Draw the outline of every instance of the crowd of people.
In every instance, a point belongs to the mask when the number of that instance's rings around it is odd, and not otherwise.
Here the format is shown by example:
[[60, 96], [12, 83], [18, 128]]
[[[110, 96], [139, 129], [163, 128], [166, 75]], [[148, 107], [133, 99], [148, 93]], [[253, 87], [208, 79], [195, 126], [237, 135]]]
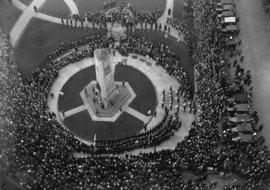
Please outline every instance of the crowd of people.
[[[4, 107], [9, 108], [13, 112], [3, 111], [3, 117], [12, 123], [8, 123], [16, 128], [17, 141], [14, 143], [17, 148], [9, 153], [15, 168], [15, 165], [21, 163], [27, 163], [27, 168], [30, 174], [39, 163], [43, 167], [47, 167], [48, 162], [53, 162], [55, 161], [40, 158], [50, 158], [54, 153], [57, 157], [57, 161], [61, 159], [71, 153], [69, 151], [75, 151], [95, 154], [107, 152], [114, 153], [128, 149], [156, 145], [168, 138], [179, 125], [178, 120], [173, 121], [172, 117], [166, 116], [164, 121], [154, 129], [145, 133], [129, 139], [112, 142], [108, 142], [96, 141], [96, 147], [89, 147], [80, 143], [79, 141], [75, 140], [71, 134], [63, 129], [56, 121], [54, 113], [48, 113], [46, 103], [50, 88], [55, 79], [58, 75], [59, 70], [66, 65], [80, 60], [88, 56], [93, 56], [93, 53], [96, 48], [104, 48], [109, 46], [112, 41], [104, 36], [92, 36], [63, 45], [54, 51], [48, 57], [51, 61], [44, 67], [33, 72], [33, 76], [23, 82], [17, 83], [19, 93], [15, 93], [10, 95], [6, 95], [3, 99], [9, 98], [13, 104]], [[123, 48], [127, 48], [146, 41], [139, 38], [133, 37], [133, 43], [123, 45]], [[77, 50], [85, 44], [88, 48], [82, 52]], [[158, 46], [151, 42], [147, 43], [155, 48], [158, 52]], [[18, 110], [15, 118], [11, 118], [15, 112], [14, 104]], [[2, 82], [9, 85], [10, 80], [6, 78]], [[7, 69], [11, 66], [15, 67], [14, 63], [8, 65], [4, 65]], [[159, 54], [153, 55], [148, 54], [154, 58], [158, 58]], [[138, 52], [132, 53], [143, 53], [143, 48]], [[4, 57], [2, 62], [8, 64]], [[13, 73], [20, 79], [19, 74]], [[183, 80], [186, 75], [182, 75], [181, 79]], [[8, 93], [11, 89], [6, 89]], [[131, 142], [136, 142], [136, 146]], [[27, 162], [31, 160], [31, 165]], [[45, 175], [45, 169], [42, 173]], [[130, 52], [134, 51], [132, 48]], [[181, 68], [180, 71], [184, 73]], [[64, 144], [66, 147], [62, 148]], [[117, 151], [115, 147], [117, 144]], [[60, 56], [64, 54], [66, 56]], [[165, 51], [160, 53], [165, 53]]]
[[181, 91], [185, 91], [184, 92], [185, 97], [189, 99], [192, 97], [191, 88], [186, 73], [180, 65], [179, 57], [172, 51], [171, 52], [170, 48], [162, 43], [156, 44], [154, 42], [146, 40], [144, 37], [138, 36], [128, 36], [121, 42], [121, 46], [117, 48], [119, 52], [123, 54], [127, 54], [129, 52], [133, 52], [141, 55], [148, 56], [153, 59], [156, 60], [156, 64], [161, 66], [166, 69], [169, 74], [175, 76], [181, 85]]
[[177, 19], [170, 17], [168, 19], [167, 17], [167, 22], [168, 26], [170, 26], [174, 28], [180, 33], [184, 34], [185, 37], [187, 34], [186, 26], [185, 26], [186, 24]]
[[143, 11], [135, 9], [129, 4], [124, 1], [120, 5], [115, 1], [109, 1], [104, 3], [104, 8], [96, 12], [89, 12], [82, 16], [76, 14], [69, 18], [62, 18], [61, 21], [63, 26], [68, 27], [78, 27], [84, 29], [89, 28], [93, 28], [104, 29], [108, 27], [108, 24], [120, 23], [122, 26], [126, 27], [127, 30], [131, 32], [137, 29], [148, 29], [160, 31], [164, 31], [166, 35], [170, 33], [172, 28], [178, 32], [179, 38], [183, 35], [184, 40], [188, 42], [191, 40], [187, 38], [188, 36], [187, 24], [179, 21], [179, 20], [172, 18], [174, 17], [169, 17], [165, 25], [160, 24], [162, 23], [158, 23], [158, 19], [161, 17], [162, 13], [160, 10], [148, 11]]
[[137, 135], [117, 140], [103, 141], [105, 140], [99, 141], [95, 141], [95, 148], [97, 149], [96, 153], [107, 153], [118, 154], [123, 152], [123, 150], [130, 151], [135, 149], [152, 147], [160, 144], [171, 137], [174, 133], [174, 131], [177, 131], [181, 126], [181, 122], [178, 118], [174, 119], [172, 115], [170, 115], [168, 110], [167, 109], [165, 115], [162, 120], [163, 121], [160, 121], [158, 125], [151, 129], [147, 131]]
[[[181, 67], [179, 63], [177, 56], [173, 56], [173, 54], [169, 51], [168, 47], [164, 50], [158, 47], [163, 47], [163, 44], [158, 45], [150, 41], [146, 41], [146, 39], [133, 36], [135, 37], [128, 37], [127, 39], [123, 40], [121, 45], [118, 49], [122, 54], [126, 55], [131, 52], [139, 54], [150, 57], [156, 60], [158, 60], [161, 64], [169, 73], [174, 75], [178, 79], [182, 87], [178, 89], [185, 98], [191, 98], [191, 92], [190, 87], [186, 74]], [[166, 115], [164, 120], [165, 124], [162, 122], [152, 130], [138, 136], [133, 136], [129, 138], [112, 141], [97, 141], [96, 146], [97, 152], [117, 152], [125, 150], [129, 150], [133, 149], [137, 147], [144, 147], [156, 145], [160, 144], [164, 139], [166, 139], [172, 135], [174, 130], [178, 129], [179, 123], [178, 118], [176, 118], [176, 121], [172, 121], [171, 117]], [[97, 35], [99, 36], [92, 36], [85, 39], [75, 41], [70, 43], [66, 45], [63, 45], [53, 52], [49, 57], [52, 61], [52, 66], [61, 65], [53, 70], [54, 72], [59, 70], [60, 66], [64, 66], [67, 64], [78, 61], [87, 56], [93, 57], [93, 53], [96, 48], [103, 48], [111, 46], [112, 40], [107, 38], [104, 36]], [[45, 85], [46, 89], [49, 90], [51, 85], [55, 78], [50, 76], [57, 76], [57, 72], [56, 74], [41, 72], [44, 74], [40, 75], [40, 71], [36, 71], [38, 72], [38, 80], [42, 81], [42, 85], [44, 85], [44, 81], [48, 81]], [[170, 122], [173, 122], [173, 124], [165, 122], [166, 118], [170, 118]], [[135, 45], [141, 45], [141, 48], [137, 49], [133, 48]], [[78, 52], [78, 47], [85, 49]], [[166, 56], [170, 58], [170, 59], [166, 61]], [[65, 54], [65, 57], [61, 57], [62, 54]], [[53, 69], [50, 66], [48, 69], [49, 70]], [[50, 81], [47, 80], [49, 75]], [[86, 49], [82, 48], [86, 45]], [[70, 51], [70, 54], [65, 52]], [[165, 61], [160, 61], [162, 59]], [[49, 92], [47, 90], [46, 94]], [[160, 126], [165, 126], [166, 128]], [[135, 144], [133, 143], [139, 141]], [[76, 51], [72, 50], [76, 49]], [[162, 58], [159, 56], [163, 56]]]
[[105, 28], [108, 22], [109, 23], [120, 23], [128, 28], [135, 27], [139, 24], [144, 23], [150, 24], [152, 28], [155, 24], [156, 24], [158, 19], [162, 14], [163, 13], [159, 10], [149, 11], [141, 11], [133, 8], [127, 5], [122, 5], [124, 6], [117, 6], [112, 8], [108, 10], [106, 5], [105, 8], [93, 13], [94, 12], [89, 12], [84, 15], [85, 16], [74, 15], [73, 14], [71, 18], [62, 18], [61, 21], [64, 26], [81, 27], [90, 27], [94, 28], [96, 27]]
[[[224, 56], [226, 51], [231, 51], [226, 49], [226, 47], [222, 42], [222, 38], [232, 34], [225, 34], [213, 26], [217, 25], [217, 20], [215, 16], [215, 3], [203, 1], [194, 1], [198, 3], [193, 6], [194, 10], [194, 23], [197, 35], [198, 35], [197, 47], [193, 53], [193, 57], [196, 63], [196, 72], [197, 76], [196, 80], [198, 84], [197, 97], [198, 106], [201, 111], [198, 120], [196, 129], [197, 135], [194, 136], [196, 140], [191, 140], [192, 143], [199, 144], [195, 141], [201, 140], [196, 136], [203, 134], [202, 147], [207, 147], [207, 150], [203, 148], [194, 151], [197, 152], [197, 156], [204, 156], [201, 168], [207, 163], [218, 168], [221, 167], [228, 172], [234, 172], [246, 178], [246, 180], [243, 186], [247, 189], [252, 188], [260, 188], [256, 185], [262, 184], [262, 180], [267, 176], [267, 172], [269, 168], [268, 162], [269, 158], [269, 154], [265, 146], [264, 146], [256, 140], [261, 138], [255, 136], [250, 142], [236, 141], [232, 141], [232, 138], [223, 139], [223, 145], [218, 153], [215, 150], [222, 137], [218, 131], [219, 129], [217, 123], [227, 115], [228, 100], [230, 92], [230, 82], [227, 68], [228, 64], [228, 60]], [[250, 80], [243, 76], [242, 80], [249, 84]], [[235, 77], [236, 81], [240, 79], [240, 77]], [[223, 165], [218, 164], [222, 160]], [[199, 151], [203, 153], [198, 155]], [[204, 150], [208, 152], [206, 155]], [[204, 158], [207, 155], [208, 159]]]
[[[0, 129], [0, 138], [8, 142], [7, 151], [1, 151], [0, 159], [8, 157], [8, 173], [19, 180], [20, 184], [27, 189], [132, 189], [166, 189], [170, 190], [177, 189], [195, 189], [202, 190], [215, 188], [216, 183], [207, 179], [207, 172], [212, 171], [230, 173], [235, 173], [244, 179], [241, 185], [235, 184], [225, 187], [225, 189], [233, 189], [241, 187], [245, 189], [258, 189], [269, 173], [269, 153], [263, 143], [258, 143], [258, 138], [254, 137], [251, 142], [234, 141], [230, 138], [223, 138], [219, 131], [218, 124], [227, 112], [227, 102], [230, 83], [228, 79], [227, 66], [228, 62], [224, 56], [225, 49], [224, 44], [219, 43], [221, 37], [216, 27], [215, 8], [216, 4], [205, 0], [193, 0], [194, 29], [197, 35], [196, 45], [191, 54], [196, 64], [195, 69], [197, 86], [196, 93], [197, 106], [200, 111], [197, 115], [197, 119], [193, 122], [189, 135], [180, 142], [174, 150], [163, 150], [158, 152], [141, 154], [136, 156], [127, 154], [125, 158], [107, 155], [95, 155], [95, 147], [90, 147], [79, 142], [69, 132], [62, 128], [56, 120], [54, 114], [48, 112], [46, 101], [49, 94], [50, 88], [58, 74], [58, 70], [66, 65], [92, 55], [95, 48], [109, 47], [112, 41], [104, 36], [92, 36], [63, 45], [48, 56], [51, 61], [44, 67], [34, 72], [32, 76], [23, 82], [17, 70], [13, 52], [2, 33], [0, 40], [0, 68], [1, 84], [0, 103], [1, 107], [0, 118], [5, 121], [5, 128]], [[128, 36], [117, 49], [122, 55], [132, 52], [153, 58], [171, 74], [175, 76], [185, 90], [186, 98], [191, 98], [190, 85], [187, 80], [185, 72], [179, 66], [179, 59], [167, 46], [149, 41], [142, 37]], [[182, 173], [187, 170], [196, 173], [199, 177], [185, 182], [182, 178]], [[79, 158], [74, 156], [73, 152], [88, 152], [88, 157]], [[89, 47], [83, 51], [78, 51], [78, 47], [86, 43]], [[177, 121], [173, 122], [169, 117], [167, 122], [172, 123], [167, 125], [175, 128]], [[61, 57], [67, 52], [74, 52]], [[240, 76], [237, 80], [243, 80]]]

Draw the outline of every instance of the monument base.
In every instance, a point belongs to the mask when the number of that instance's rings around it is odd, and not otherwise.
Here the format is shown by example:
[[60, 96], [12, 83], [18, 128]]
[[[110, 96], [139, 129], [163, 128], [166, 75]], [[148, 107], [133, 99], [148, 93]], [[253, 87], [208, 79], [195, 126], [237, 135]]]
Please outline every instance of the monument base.
[[95, 120], [104, 120], [101, 118], [111, 118], [118, 114], [122, 114], [121, 113], [131, 102], [135, 97], [136, 96], [134, 92], [130, 86], [127, 82], [123, 85], [123, 83], [121, 82], [115, 82], [115, 83], [118, 87], [118, 93], [113, 96], [108, 102], [107, 106], [102, 105], [102, 102], [95, 93], [93, 89], [95, 88], [97, 83], [96, 81], [93, 81], [87, 85], [81, 92], [80, 94], [85, 106], [86, 106], [92, 119]]

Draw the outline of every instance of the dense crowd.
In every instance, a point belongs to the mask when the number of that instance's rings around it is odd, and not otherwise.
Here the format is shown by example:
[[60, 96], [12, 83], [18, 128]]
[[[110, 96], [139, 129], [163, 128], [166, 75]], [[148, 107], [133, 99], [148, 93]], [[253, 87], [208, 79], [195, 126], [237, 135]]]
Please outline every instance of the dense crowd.
[[[215, 15], [215, 5], [205, 1], [196, 1], [198, 4], [194, 8], [194, 23], [197, 35], [198, 35], [197, 47], [194, 52], [193, 57], [196, 63], [196, 68], [198, 88], [197, 91], [198, 102], [201, 112], [198, 120], [196, 133], [199, 135], [204, 133], [203, 138], [202, 146], [213, 150], [207, 153], [203, 152], [202, 156], [207, 155], [207, 159], [203, 159], [204, 163], [210, 163], [220, 169], [219, 163], [222, 162], [221, 167], [228, 172], [234, 172], [246, 178], [244, 186], [246, 189], [251, 188], [255, 188], [257, 184], [261, 184], [263, 179], [267, 176], [269, 154], [265, 146], [257, 142], [258, 137], [254, 136], [255, 137], [248, 143], [240, 141], [232, 141], [232, 138], [224, 139], [223, 145], [218, 153], [215, 150], [221, 137], [218, 133], [218, 127], [217, 123], [226, 115], [227, 101], [230, 89], [230, 84], [228, 78], [227, 68], [228, 62], [224, 55], [227, 50], [223, 43], [220, 43], [225, 36], [234, 34], [225, 34], [219, 35], [220, 31], [215, 26], [217, 25]], [[196, 152], [204, 151], [204, 149], [200, 149]], [[246, 81], [244, 77], [242, 81]], [[249, 79], [245, 82], [249, 83]], [[197, 144], [198, 142], [191, 141]]]
[[158, 10], [152, 11], [142, 11], [134, 9], [131, 7], [124, 6], [118, 7], [118, 6], [109, 10], [105, 9], [100, 10], [96, 12], [89, 12], [84, 15], [85, 16], [74, 15], [69, 19], [62, 19], [62, 24], [66, 26], [69, 26], [86, 27], [84, 26], [93, 27], [97, 26], [102, 27], [106, 27], [107, 22], [108, 23], [120, 23], [125, 26], [129, 28], [130, 27], [134, 27], [139, 24], [144, 23], [150, 24], [153, 27], [157, 22], [158, 18], [160, 18], [162, 12]]
[[136, 29], [150, 29], [154, 30], [165, 31], [165, 33], [170, 33], [172, 28], [177, 31], [179, 36], [183, 36], [186, 41], [189, 41], [188, 37], [187, 24], [183, 23], [176, 19], [169, 17], [165, 25], [158, 23], [158, 19], [161, 17], [162, 13], [160, 10], [148, 11], [143, 11], [135, 9], [127, 3], [123, 1], [120, 5], [115, 1], [109, 1], [104, 3], [104, 8], [96, 12], [89, 12], [82, 16], [76, 14], [69, 18], [62, 18], [61, 21], [63, 26], [70, 27], [77, 27], [86, 29], [87, 27], [92, 28], [98, 28], [98, 29], [107, 27], [109, 23], [113, 24], [115, 23], [119, 23], [123, 26], [125, 26], [128, 31], [133, 31]]
[[167, 19], [167, 23], [168, 25], [173, 27], [174, 28], [178, 31], [180, 32], [178, 33], [183, 33], [184, 35], [188, 35], [186, 34], [187, 30], [186, 32], [186, 27], [184, 23], [183, 23], [177, 19], [170, 17], [168, 18]]
[[174, 134], [174, 131], [177, 131], [181, 126], [181, 122], [177, 119], [173, 119], [173, 116], [168, 113], [167, 109], [165, 115], [162, 120], [163, 121], [160, 121], [158, 125], [151, 129], [146, 132], [133, 136], [117, 140], [103, 141], [105, 140], [99, 141], [97, 140], [95, 143], [95, 148], [97, 149], [96, 153], [108, 153], [117, 154], [123, 152], [123, 150], [130, 151], [135, 149], [151, 147], [156, 146], [168, 139]]
[[[52, 61], [43, 68], [33, 72], [33, 77], [26, 79], [25, 83], [17, 83], [19, 93], [15, 93], [11, 95], [6, 95], [3, 100], [9, 97], [11, 102], [15, 104], [5, 105], [13, 112], [7, 111], [3, 112], [3, 116], [6, 120], [11, 122], [10, 125], [16, 127], [17, 141], [14, 143], [16, 147], [15, 152], [9, 152], [14, 167], [20, 163], [28, 163], [27, 168], [30, 173], [33, 172], [37, 165], [41, 164], [43, 167], [47, 167], [47, 164], [53, 162], [60, 162], [39, 158], [50, 158], [53, 154], [57, 156], [56, 160], [60, 160], [65, 156], [69, 155], [72, 151], [91, 153], [101, 153], [108, 152], [115, 153], [124, 149], [130, 149], [158, 144], [171, 135], [171, 134], [179, 125], [177, 120], [173, 121], [171, 117], [165, 117], [164, 121], [159, 124], [156, 128], [148, 132], [129, 139], [123, 139], [122, 141], [108, 142], [98, 141], [96, 147], [89, 147], [82, 144], [73, 138], [73, 136], [59, 126], [55, 119], [55, 115], [47, 112], [46, 99], [48, 96], [50, 88], [55, 79], [58, 75], [58, 70], [68, 64], [78, 61], [87, 56], [93, 56], [93, 51], [97, 48], [101, 48], [108, 47], [112, 41], [104, 36], [92, 36], [85, 39], [75, 41], [56, 49], [48, 58]], [[129, 46], [136, 46], [134, 44], [146, 42], [134, 37], [133, 43], [125, 44], [125, 49]], [[8, 68], [15, 64], [5, 65], [8, 62], [3, 57], [3, 66]], [[14, 115], [14, 109], [19, 109], [16, 119], [10, 117]], [[52, 177], [45, 170], [38, 174], [49, 175], [46, 177]], [[87, 45], [87, 49], [82, 51], [78, 51], [83, 45]], [[10, 81], [6, 78], [2, 82], [8, 86]], [[151, 42], [148, 42], [153, 46], [158, 50], [158, 46]], [[136, 141], [136, 147], [132, 142]], [[130, 53], [134, 50], [130, 48]], [[114, 149], [117, 144], [117, 150]], [[64, 57], [60, 56], [65, 53]], [[8, 93], [10, 89], [6, 89]], [[159, 57], [159, 54], [154, 55]], [[66, 147], [63, 149], [63, 144]], [[47, 180], [45, 178], [41, 180]], [[46, 184], [47, 182], [42, 181]], [[20, 78], [18, 74], [16, 75]], [[184, 74], [181, 78], [185, 76]]]
[[185, 73], [180, 65], [179, 57], [174, 53], [174, 52], [170, 50], [168, 46], [166, 46], [162, 43], [158, 44], [153, 43], [155, 42], [147, 41], [144, 37], [132, 36], [127, 36], [127, 38], [122, 41], [121, 45], [118, 49], [119, 53], [125, 54], [129, 52], [133, 52], [141, 55], [148, 56], [153, 59], [156, 60], [156, 65], [160, 65], [166, 69], [169, 74], [174, 76], [177, 78], [181, 85], [181, 89], [183, 89], [186, 98], [191, 98], [192, 94], [191, 93], [191, 88], [187, 78], [186, 71]]
[[[193, 6], [194, 26], [197, 36], [196, 46], [192, 52], [195, 63], [196, 83], [197, 81], [196, 98], [197, 106], [200, 111], [197, 119], [192, 125], [189, 135], [172, 150], [165, 150], [153, 153], [149, 153], [136, 156], [128, 155], [124, 158], [120, 157], [91, 154], [95, 147], [89, 147], [80, 143], [67, 131], [60, 126], [55, 119], [55, 115], [47, 111], [46, 100], [51, 86], [58, 74], [58, 70], [64, 66], [87, 56], [93, 56], [94, 48], [109, 47], [112, 42], [104, 36], [93, 36], [63, 45], [49, 56], [51, 62], [41, 69], [34, 72], [32, 77], [23, 82], [17, 70], [13, 53], [6, 40], [1, 43], [0, 59], [1, 75], [0, 83], [1, 87], [0, 99], [1, 107], [0, 118], [6, 121], [6, 127], [0, 131], [1, 139], [7, 138], [11, 148], [6, 152], [1, 152], [1, 157], [5, 155], [9, 158], [9, 174], [14, 174], [25, 188], [34, 189], [149, 189], [200, 189], [214, 189], [215, 183], [207, 180], [207, 171], [235, 173], [244, 179], [244, 183], [239, 185], [235, 183], [225, 189], [235, 189], [241, 186], [245, 189], [258, 189], [269, 172], [269, 154], [266, 148], [262, 143], [258, 143], [258, 138], [254, 137], [251, 142], [234, 141], [230, 138], [225, 138], [221, 142], [222, 136], [217, 125], [226, 114], [228, 92], [230, 85], [226, 68], [228, 63], [224, 57], [225, 47], [220, 41], [216, 26], [215, 11], [215, 4], [205, 0], [193, 0]], [[149, 56], [154, 59], [170, 73], [175, 76], [186, 90], [186, 96], [191, 97], [190, 88], [183, 70], [179, 66], [178, 57], [166, 46], [148, 41], [142, 37], [128, 36], [117, 50], [124, 54], [131, 52]], [[182, 178], [182, 172], [187, 170], [196, 173], [199, 177], [185, 182]], [[72, 153], [84, 150], [89, 154], [87, 158], [76, 158]], [[86, 43], [89, 47], [82, 51], [78, 51], [78, 47]], [[60, 56], [67, 51], [73, 52], [64, 57]], [[27, 178], [17, 177], [23, 172]], [[243, 80], [240, 76], [237, 80]]]

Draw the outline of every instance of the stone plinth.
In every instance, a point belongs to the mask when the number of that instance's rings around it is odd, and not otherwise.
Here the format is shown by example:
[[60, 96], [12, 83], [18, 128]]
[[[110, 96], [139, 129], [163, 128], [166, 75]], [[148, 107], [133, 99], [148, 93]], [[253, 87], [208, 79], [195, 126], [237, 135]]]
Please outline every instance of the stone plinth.
[[93, 121], [104, 121], [113, 122], [117, 120], [117, 119], [125, 109], [126, 109], [136, 96], [135, 92], [133, 90], [129, 84], [129, 83], [125, 82], [124, 87], [122, 82], [115, 82], [118, 92], [111, 100], [112, 101], [108, 102], [107, 107], [103, 107], [101, 103], [103, 103], [98, 99], [100, 99], [95, 93], [93, 90], [96, 86], [97, 85], [97, 81], [93, 81], [87, 85], [80, 93], [80, 95], [84, 103], [84, 105], [88, 111]]

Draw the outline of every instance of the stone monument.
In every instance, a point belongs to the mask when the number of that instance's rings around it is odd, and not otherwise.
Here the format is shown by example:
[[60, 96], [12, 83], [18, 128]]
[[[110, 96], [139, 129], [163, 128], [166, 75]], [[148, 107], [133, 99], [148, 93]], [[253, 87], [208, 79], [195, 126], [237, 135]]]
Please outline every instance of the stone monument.
[[98, 89], [100, 92], [101, 101], [105, 108], [107, 108], [107, 107], [110, 102], [119, 92], [114, 80], [114, 72], [112, 68], [111, 61], [109, 54], [109, 51], [106, 49], [96, 49], [94, 52], [95, 65], [96, 77]]
[[112, 58], [107, 49], [96, 49], [94, 52], [94, 58], [93, 60], [95, 65], [96, 79], [92, 81], [87, 85], [83, 89], [80, 93], [82, 99], [85, 107], [88, 111], [93, 121], [98, 121], [115, 122], [121, 114], [128, 106], [136, 96], [136, 95], [131, 87], [128, 82], [124, 81], [114, 81], [114, 68], [112, 64], [111, 58]]

